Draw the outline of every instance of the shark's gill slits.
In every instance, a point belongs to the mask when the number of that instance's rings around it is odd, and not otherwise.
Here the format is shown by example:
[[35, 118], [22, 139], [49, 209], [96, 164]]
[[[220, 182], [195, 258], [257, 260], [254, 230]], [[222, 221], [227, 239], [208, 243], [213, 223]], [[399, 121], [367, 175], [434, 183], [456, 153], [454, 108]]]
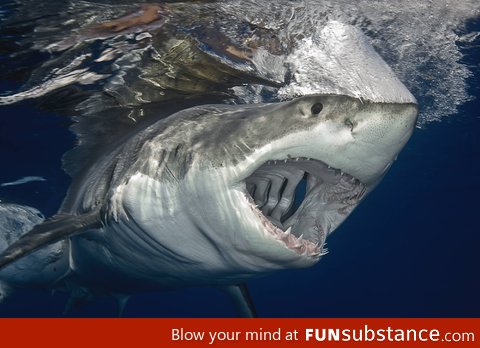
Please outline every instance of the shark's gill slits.
[[343, 219], [358, 203], [365, 191], [365, 186], [353, 177], [320, 161], [307, 158], [294, 158], [286, 160], [272, 160], [264, 164], [245, 180], [249, 200], [255, 208], [266, 229], [276, 237], [284, 241], [287, 247], [297, 246], [303, 243], [310, 249], [316, 249], [313, 254], [317, 255], [328, 234], [339, 225]]
[[298, 184], [295, 191], [294, 199], [294, 203], [292, 207], [287, 215], [282, 222], [283, 222], [287, 219], [297, 211], [304, 200], [306, 196], [307, 190], [307, 179], [309, 174], [305, 173], [303, 178], [302, 179]]

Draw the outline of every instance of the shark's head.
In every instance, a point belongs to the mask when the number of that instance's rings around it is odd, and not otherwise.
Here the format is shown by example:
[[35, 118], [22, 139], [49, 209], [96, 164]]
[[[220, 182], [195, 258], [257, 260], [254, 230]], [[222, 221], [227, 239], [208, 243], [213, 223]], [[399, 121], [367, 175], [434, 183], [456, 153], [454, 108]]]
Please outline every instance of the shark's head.
[[[280, 103], [243, 106], [207, 106], [184, 110], [150, 129], [149, 133], [154, 135], [142, 147], [134, 174], [129, 181], [133, 190], [122, 191], [122, 197], [134, 197], [141, 190], [152, 192], [151, 199], [133, 200], [125, 206], [131, 217], [142, 216], [145, 224], [140, 223], [142, 229], [151, 231], [157, 241], [168, 249], [185, 255], [188, 261], [223, 273], [249, 274], [284, 268], [309, 266], [317, 262], [322, 254], [326, 237], [337, 228], [362, 199], [381, 179], [411, 135], [418, 114], [415, 103], [373, 103], [342, 95], [311, 95]], [[155, 179], [145, 181], [146, 177]]]

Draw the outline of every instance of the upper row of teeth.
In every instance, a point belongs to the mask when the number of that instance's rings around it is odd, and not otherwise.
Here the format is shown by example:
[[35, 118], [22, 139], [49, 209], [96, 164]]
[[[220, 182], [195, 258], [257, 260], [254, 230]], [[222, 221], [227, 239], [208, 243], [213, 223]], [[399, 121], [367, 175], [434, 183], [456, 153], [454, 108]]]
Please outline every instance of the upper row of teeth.
[[287, 163], [287, 161], [293, 161], [297, 162], [301, 160], [307, 160], [307, 161], [311, 160], [311, 158], [303, 157], [298, 157], [294, 158], [281, 160], [271, 160], [267, 161], [267, 164]]
[[[283, 163], [287, 163], [288, 161], [293, 162], [291, 161], [297, 162], [301, 160], [302, 161], [307, 161], [311, 160], [311, 158], [303, 157], [298, 157], [294, 158], [281, 160], [270, 160], [265, 163], [268, 164], [272, 164]], [[327, 165], [327, 168], [331, 170], [337, 170], [329, 165]], [[345, 173], [344, 172], [340, 170], [339, 172], [342, 177]]]

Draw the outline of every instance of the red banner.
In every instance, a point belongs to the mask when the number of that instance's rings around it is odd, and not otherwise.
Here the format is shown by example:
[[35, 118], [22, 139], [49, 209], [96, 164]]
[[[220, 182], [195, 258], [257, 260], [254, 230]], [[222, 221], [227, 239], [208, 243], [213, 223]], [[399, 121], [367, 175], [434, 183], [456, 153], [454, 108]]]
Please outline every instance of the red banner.
[[480, 319], [304, 319], [186, 319], [0, 319], [1, 341], [2, 347], [59, 347], [63, 348], [80, 347], [234, 347], [388, 347], [480, 347]]

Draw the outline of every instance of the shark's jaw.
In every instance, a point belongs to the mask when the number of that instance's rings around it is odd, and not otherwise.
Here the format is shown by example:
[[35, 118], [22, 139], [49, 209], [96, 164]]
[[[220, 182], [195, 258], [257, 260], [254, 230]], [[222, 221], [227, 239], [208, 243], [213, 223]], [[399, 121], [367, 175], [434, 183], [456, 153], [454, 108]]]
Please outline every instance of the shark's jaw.
[[319, 160], [308, 158], [297, 157], [283, 160], [271, 160], [261, 166], [245, 179], [245, 197], [251, 209], [261, 222], [267, 232], [297, 254], [317, 260], [325, 252], [324, 247], [326, 238], [348, 215], [357, 205], [365, 194], [367, 187], [354, 177], [330, 166]]
[[291, 253], [291, 257], [301, 260], [301, 264], [306, 265], [317, 262], [326, 252], [325, 243], [327, 236], [341, 224], [362, 199], [367, 191], [367, 186], [354, 177], [319, 160], [305, 157], [296, 157], [279, 160], [269, 160], [261, 165], [250, 175], [240, 182], [236, 189], [240, 191], [243, 201], [238, 204], [243, 211], [244, 218], [253, 221], [258, 233], [264, 237], [268, 243], [274, 243], [283, 247]]

